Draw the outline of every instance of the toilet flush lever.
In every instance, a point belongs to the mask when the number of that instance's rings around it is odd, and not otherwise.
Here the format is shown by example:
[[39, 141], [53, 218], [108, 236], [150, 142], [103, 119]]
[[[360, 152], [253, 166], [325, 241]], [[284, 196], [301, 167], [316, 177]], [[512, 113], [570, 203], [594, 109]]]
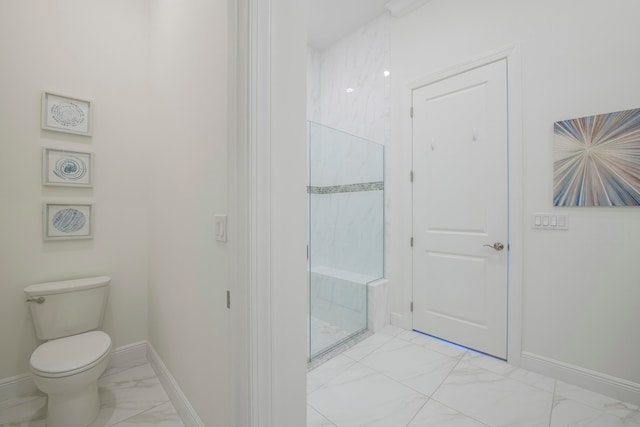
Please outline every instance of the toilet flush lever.
[[45, 297], [41, 296], [40, 297], [34, 298], [27, 298], [26, 302], [34, 302], [38, 304], [43, 304], [45, 301]]

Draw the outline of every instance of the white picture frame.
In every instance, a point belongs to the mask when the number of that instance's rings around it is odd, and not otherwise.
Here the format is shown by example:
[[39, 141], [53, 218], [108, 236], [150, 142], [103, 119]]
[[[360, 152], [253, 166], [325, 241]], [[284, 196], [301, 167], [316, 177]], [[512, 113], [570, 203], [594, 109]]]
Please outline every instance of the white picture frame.
[[47, 241], [62, 240], [93, 239], [94, 221], [94, 205], [91, 203], [71, 203], [45, 202], [43, 205], [43, 239]]
[[42, 129], [47, 130], [90, 136], [92, 135], [92, 103], [89, 101], [47, 92], [42, 92], [42, 101], [41, 124]]
[[43, 147], [42, 172], [42, 185], [49, 186], [84, 187], [89, 188], [93, 187], [93, 153], [89, 152], [59, 149]]

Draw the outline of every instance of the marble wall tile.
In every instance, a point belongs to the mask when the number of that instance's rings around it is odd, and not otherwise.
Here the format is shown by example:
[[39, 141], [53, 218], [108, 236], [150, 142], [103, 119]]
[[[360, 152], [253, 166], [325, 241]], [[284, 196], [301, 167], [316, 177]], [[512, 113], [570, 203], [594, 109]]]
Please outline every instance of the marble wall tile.
[[320, 52], [312, 47], [308, 47], [307, 60], [307, 120], [317, 123], [321, 123], [321, 118], [320, 107], [321, 103], [320, 98], [320, 75], [321, 71], [320, 64]]
[[367, 285], [367, 324], [369, 329], [373, 334], [381, 331], [387, 326], [389, 317], [389, 281], [386, 279], [382, 279], [372, 282]]
[[[319, 67], [319, 97], [310, 98], [311, 103], [319, 100], [320, 108], [313, 106], [308, 109], [314, 113], [316, 121], [323, 124], [372, 141], [384, 144], [388, 131], [389, 114], [387, 77], [389, 49], [389, 16], [384, 14], [328, 48], [321, 51], [311, 51], [310, 56], [309, 67]], [[317, 113], [320, 109], [319, 120]]]
[[[347, 192], [347, 186], [384, 182], [384, 145], [389, 139], [389, 86], [388, 69], [389, 45], [389, 15], [384, 14], [326, 49], [321, 50], [309, 49], [307, 60], [307, 109], [309, 140], [309, 185], [318, 190], [309, 195], [309, 228], [310, 268], [326, 267], [368, 275], [374, 280], [384, 275], [384, 193], [382, 189], [375, 191]], [[313, 297], [311, 303], [312, 310], [319, 318], [329, 321], [329, 311], [339, 311], [338, 319], [331, 321], [341, 328], [363, 315], [366, 328], [366, 287], [359, 303], [353, 299], [357, 295], [346, 286], [340, 303], [329, 304], [317, 298], [318, 307], [314, 308]]]
[[369, 191], [367, 192], [327, 194], [310, 194], [309, 242], [310, 246], [310, 267], [325, 266], [340, 270], [351, 271], [371, 276], [373, 281], [383, 276], [384, 264], [384, 254], [383, 225], [384, 219], [382, 191]]
[[384, 150], [383, 146], [336, 129], [313, 123], [309, 123], [309, 155], [310, 159], [309, 174], [309, 181], [311, 186], [327, 186], [384, 181]]
[[314, 316], [310, 316], [310, 333], [308, 343], [308, 355], [312, 358], [324, 352], [338, 343], [346, 339], [352, 335], [357, 331], [343, 329], [334, 323], [327, 322]]

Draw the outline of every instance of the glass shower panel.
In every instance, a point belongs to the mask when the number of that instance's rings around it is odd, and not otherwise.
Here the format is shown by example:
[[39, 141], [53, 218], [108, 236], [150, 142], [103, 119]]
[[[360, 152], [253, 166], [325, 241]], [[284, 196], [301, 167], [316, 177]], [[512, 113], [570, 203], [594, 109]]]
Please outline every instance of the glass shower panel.
[[309, 121], [309, 304], [309, 359], [315, 358], [367, 329], [367, 284], [383, 277], [384, 228], [384, 150], [382, 145]]

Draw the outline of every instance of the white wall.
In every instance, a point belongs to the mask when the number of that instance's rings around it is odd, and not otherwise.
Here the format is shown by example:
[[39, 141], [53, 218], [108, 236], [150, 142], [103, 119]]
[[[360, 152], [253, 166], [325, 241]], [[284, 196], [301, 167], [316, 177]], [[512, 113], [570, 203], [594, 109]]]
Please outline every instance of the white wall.
[[306, 180], [307, 176], [305, 140], [306, 66], [306, 3], [298, 0], [271, 0], [271, 70], [270, 83], [271, 99], [270, 108], [271, 148], [270, 165], [271, 183], [270, 241], [271, 281], [272, 361], [272, 420], [263, 424], [277, 427], [297, 427], [306, 425], [306, 343], [308, 314], [307, 295], [306, 248]]
[[[13, 1], [0, 2], [0, 49], [2, 53], [0, 114], [0, 194], [2, 198], [0, 251], [2, 263], [0, 270], [0, 379], [28, 372], [28, 357], [37, 344], [22, 289], [35, 282], [107, 273], [113, 280], [105, 327], [117, 347], [149, 338], [206, 425], [227, 425], [230, 418], [229, 381], [227, 371], [226, 246], [213, 240], [213, 213], [226, 213], [227, 1], [151, 2], [144, 0], [91, 1], [65, 0], [56, 1]], [[43, 200], [92, 200], [96, 206], [94, 240], [69, 242], [43, 242], [41, 235], [41, 205]], [[92, 150], [95, 154], [95, 185], [94, 189], [44, 188], [41, 184], [41, 148], [45, 146]], [[40, 94], [43, 89], [94, 101], [94, 135], [90, 138], [40, 130]]]
[[[636, 53], [640, 30], [636, 22], [640, 6], [635, 0], [614, 0], [605, 2], [593, 0], [553, 1], [495, 0], [480, 2], [469, 0], [433, 0], [422, 8], [391, 22], [392, 106], [392, 133], [389, 159], [395, 169], [394, 176], [405, 176], [411, 137], [403, 133], [402, 118], [409, 106], [402, 93], [410, 82], [446, 68], [461, 64], [510, 45], [518, 44], [522, 61], [522, 99], [524, 170], [524, 211], [523, 352], [640, 385], [640, 347], [636, 325], [640, 324], [640, 292], [636, 266], [640, 245], [640, 210], [636, 208], [552, 208], [552, 149], [553, 123], [559, 120], [640, 107], [637, 95], [640, 91], [640, 58]], [[406, 283], [393, 289], [392, 310], [398, 319], [409, 316], [406, 296], [411, 294], [410, 276], [404, 275], [406, 261], [397, 256], [391, 262], [390, 272], [395, 282]], [[532, 212], [567, 212], [570, 217], [570, 230], [566, 232], [532, 231], [530, 219]], [[392, 241], [391, 254], [403, 253], [407, 235], [401, 225], [403, 212], [411, 208], [409, 203], [393, 205], [391, 212], [392, 234], [401, 240]], [[407, 194], [407, 185], [396, 181], [392, 194]]]
[[180, 2], [158, 0], [151, 3], [150, 72], [152, 113], [149, 198], [149, 339], [206, 426], [230, 425], [229, 362], [227, 355], [228, 335], [228, 311], [226, 307], [226, 291], [228, 287], [227, 249], [225, 243], [215, 242], [213, 224], [214, 214], [225, 214], [227, 207], [227, 33], [228, 27], [227, 4], [225, 0], [195, 0]]
[[[110, 275], [113, 280], [104, 328], [112, 336], [114, 348], [147, 338], [147, 203], [146, 199], [148, 159], [147, 116], [148, 103], [147, 66], [147, 0], [86, 1], [82, 0], [7, 0], [0, 3], [0, 260], [0, 379], [27, 373], [29, 356], [38, 344], [22, 289], [32, 283], [93, 275]], [[42, 242], [42, 208], [43, 200], [60, 201], [93, 201], [95, 205], [95, 236], [93, 240]], [[44, 146], [95, 152], [95, 185], [93, 189], [42, 187], [41, 182], [41, 151]], [[94, 132], [92, 138], [40, 130], [40, 97], [43, 90], [94, 101]]]

